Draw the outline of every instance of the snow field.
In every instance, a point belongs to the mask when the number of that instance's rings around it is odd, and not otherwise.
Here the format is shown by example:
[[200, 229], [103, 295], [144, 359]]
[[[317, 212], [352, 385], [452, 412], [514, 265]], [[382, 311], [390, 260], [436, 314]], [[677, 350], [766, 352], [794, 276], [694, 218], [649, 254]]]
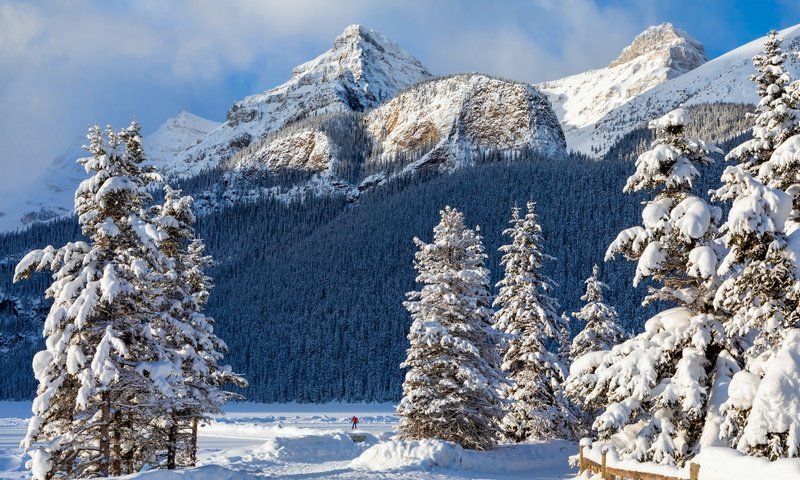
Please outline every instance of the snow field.
[[[320, 478], [361, 479], [369, 478], [394, 479], [429, 479], [444, 480], [470, 478], [497, 479], [534, 479], [551, 480], [568, 478], [574, 471], [568, 465], [568, 457], [578, 451], [575, 443], [563, 441], [506, 445], [484, 452], [466, 450], [453, 443], [436, 440], [406, 441], [391, 441], [398, 420], [392, 404], [292, 404], [266, 405], [241, 402], [226, 405], [226, 415], [201, 426], [199, 441], [199, 466], [193, 469], [170, 471], [151, 471], [117, 478], [143, 480], [247, 480], [266, 477], [311, 479]], [[24, 469], [28, 458], [17, 447], [26, 432], [31, 404], [27, 402], [0, 402], [0, 478], [9, 480], [30, 479], [30, 473]], [[351, 432], [349, 420], [354, 414], [360, 418], [358, 429]], [[355, 433], [364, 438], [364, 442], [353, 442], [349, 433]]]
[[478, 475], [498, 476], [502, 478], [509, 475], [530, 475], [538, 471], [566, 471], [566, 458], [578, 448], [573, 442], [558, 440], [547, 442], [529, 442], [511, 445], [503, 445], [488, 451], [465, 450], [455, 443], [429, 439], [416, 441], [389, 441], [380, 443], [368, 449], [349, 464], [352, 468], [370, 471], [389, 471], [402, 469], [417, 470], [424, 470], [440, 468], [463, 472], [467, 476]]

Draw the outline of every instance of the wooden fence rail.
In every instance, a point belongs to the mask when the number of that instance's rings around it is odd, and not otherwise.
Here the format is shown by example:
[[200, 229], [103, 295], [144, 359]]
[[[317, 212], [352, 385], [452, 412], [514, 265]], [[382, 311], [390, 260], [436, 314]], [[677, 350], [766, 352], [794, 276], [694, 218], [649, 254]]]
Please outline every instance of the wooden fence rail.
[[[601, 463], [594, 462], [583, 455], [583, 446], [581, 446], [579, 452], [579, 473], [589, 470], [593, 473], [599, 473], [604, 480], [688, 480], [682, 477], [672, 477], [659, 474], [626, 470], [607, 466], [606, 457], [606, 451], [602, 451]], [[691, 463], [689, 480], [698, 480], [699, 472], [699, 464]]]

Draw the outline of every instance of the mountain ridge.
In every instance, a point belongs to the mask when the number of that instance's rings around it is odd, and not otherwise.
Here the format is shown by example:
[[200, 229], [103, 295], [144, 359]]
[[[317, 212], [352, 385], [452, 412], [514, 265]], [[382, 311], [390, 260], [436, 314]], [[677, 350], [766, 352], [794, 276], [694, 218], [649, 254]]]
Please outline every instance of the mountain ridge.
[[[622, 136], [648, 121], [682, 105], [686, 106], [720, 102], [731, 103], [756, 104], [758, 100], [750, 75], [754, 73], [752, 57], [762, 51], [766, 35], [736, 48], [686, 73], [654, 87], [606, 113], [594, 123], [582, 126], [569, 132], [569, 148], [591, 155], [602, 156]], [[797, 80], [800, 72], [800, 24], [779, 31], [784, 40], [783, 50], [789, 53], [786, 63], [786, 70]]]
[[706, 59], [703, 46], [682, 30], [676, 28], [669, 22], [647, 29], [638, 35], [609, 66], [556, 80], [540, 83], [536, 85], [548, 97], [562, 124], [569, 147], [586, 153], [594, 153], [581, 143], [583, 131], [600, 120], [609, 112], [654, 87], [682, 75], [704, 63]]
[[361, 111], [374, 107], [397, 94], [401, 90], [432, 75], [419, 61], [382, 34], [359, 25], [350, 25], [333, 42], [331, 49], [293, 69], [291, 78], [287, 82], [261, 93], [249, 96], [234, 103], [228, 112], [224, 123], [212, 132], [200, 143], [177, 158], [175, 163], [183, 166], [183, 172], [175, 172], [179, 176], [190, 175], [226, 159], [242, 148], [288, 124], [316, 115], [344, 111]]
[[[479, 74], [434, 77], [422, 63], [385, 36], [358, 24], [349, 26], [333, 40], [330, 49], [294, 68], [288, 82], [232, 103], [224, 123], [217, 123], [183, 112], [145, 139], [145, 147], [151, 161], [168, 178], [187, 178], [221, 164], [229, 173], [223, 183], [239, 174], [231, 171], [304, 172], [311, 176], [309, 185], [293, 185], [291, 195], [345, 193], [352, 198], [386, 180], [388, 171], [374, 166], [381, 163], [397, 166], [396, 157], [415, 157], [415, 165], [402, 164], [408, 174], [420, 169], [457, 167], [484, 150], [535, 148], [539, 137], [541, 150], [560, 154], [565, 136], [567, 148], [599, 158], [620, 138], [648, 120], [682, 104], [690, 105], [720, 102], [753, 103], [756, 99], [749, 77], [752, 55], [761, 50], [762, 37], [706, 63], [703, 46], [684, 31], [667, 23], [644, 29], [607, 67], [532, 86], [524, 82], [506, 81]], [[86, 154], [74, 147], [56, 160], [35, 191], [6, 203], [0, 218], [0, 230], [8, 230], [70, 214], [72, 207], [72, 192], [85, 174], [73, 160]], [[348, 157], [326, 131], [304, 124], [305, 120], [344, 114], [362, 115], [353, 125], [371, 138], [358, 155], [373, 158], [364, 165], [376, 176], [344, 179], [332, 175], [333, 169], [359, 162]], [[507, 108], [521, 95], [535, 96], [544, 94], [556, 118], [555, 122], [518, 100], [516, 110]], [[800, 25], [785, 30], [788, 51], [800, 52]], [[448, 85], [451, 92], [431, 97], [427, 103], [414, 98], [436, 88], [430, 85]], [[231, 201], [248, 198], [257, 192], [245, 189], [226, 197]], [[790, 55], [789, 70], [797, 74], [800, 60]], [[543, 122], [529, 122], [524, 132], [525, 119], [541, 118]], [[273, 186], [259, 192], [274, 195]], [[253, 158], [244, 158], [239, 153], [254, 153]]]

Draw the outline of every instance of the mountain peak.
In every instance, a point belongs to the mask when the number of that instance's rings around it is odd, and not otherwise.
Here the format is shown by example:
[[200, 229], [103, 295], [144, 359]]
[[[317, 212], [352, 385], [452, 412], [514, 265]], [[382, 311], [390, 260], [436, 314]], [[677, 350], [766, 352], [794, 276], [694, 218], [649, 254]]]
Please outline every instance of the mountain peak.
[[368, 33], [369, 29], [360, 24], [353, 24], [346, 27], [341, 35], [338, 36], [336, 40], [355, 37], [360, 37]]
[[408, 87], [432, 76], [430, 72], [415, 58], [382, 34], [361, 25], [350, 25], [335, 39], [331, 48], [313, 59], [293, 68], [291, 77], [287, 82], [259, 94], [249, 96], [234, 103], [227, 114], [225, 123], [210, 133], [199, 143], [183, 152], [175, 163], [182, 166], [184, 176], [200, 171], [206, 166], [218, 164], [253, 142], [281, 129], [286, 125], [311, 117], [345, 111], [356, 112], [372, 109], [390, 99]]
[[[400, 46], [379, 32], [367, 28], [358, 23], [347, 27], [334, 41], [331, 49], [312, 60], [295, 67], [292, 72], [292, 80], [309, 75], [320, 76], [324, 79], [351, 75], [361, 91], [369, 92], [371, 83], [387, 81], [405, 86], [431, 76], [430, 72], [414, 57], [400, 48]], [[378, 101], [386, 100], [388, 92], [374, 92]], [[398, 82], [392, 82], [390, 78], [399, 76]], [[396, 85], [384, 85], [393, 90]]]
[[637, 36], [629, 46], [625, 47], [618, 58], [611, 63], [608, 67], [615, 67], [636, 59], [645, 58], [649, 60], [653, 60], [674, 71], [668, 76], [672, 78], [689, 71], [701, 65], [707, 61], [703, 45], [692, 37], [686, 32], [669, 23], [663, 23], [656, 26], [651, 26]]

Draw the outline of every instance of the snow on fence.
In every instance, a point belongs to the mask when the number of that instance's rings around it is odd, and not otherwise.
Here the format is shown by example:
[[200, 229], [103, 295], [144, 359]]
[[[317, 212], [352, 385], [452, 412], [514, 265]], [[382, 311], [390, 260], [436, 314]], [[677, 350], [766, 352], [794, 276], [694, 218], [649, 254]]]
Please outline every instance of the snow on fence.
[[[580, 446], [578, 458], [579, 474], [587, 470], [595, 474], [600, 474], [604, 480], [687, 480], [686, 478], [669, 476], [653, 473], [641, 472], [612, 467], [607, 466], [606, 455], [606, 451], [602, 450], [601, 463], [598, 463], [584, 456], [583, 451], [584, 446]], [[689, 480], [698, 480], [699, 472], [699, 465], [691, 462]]]

